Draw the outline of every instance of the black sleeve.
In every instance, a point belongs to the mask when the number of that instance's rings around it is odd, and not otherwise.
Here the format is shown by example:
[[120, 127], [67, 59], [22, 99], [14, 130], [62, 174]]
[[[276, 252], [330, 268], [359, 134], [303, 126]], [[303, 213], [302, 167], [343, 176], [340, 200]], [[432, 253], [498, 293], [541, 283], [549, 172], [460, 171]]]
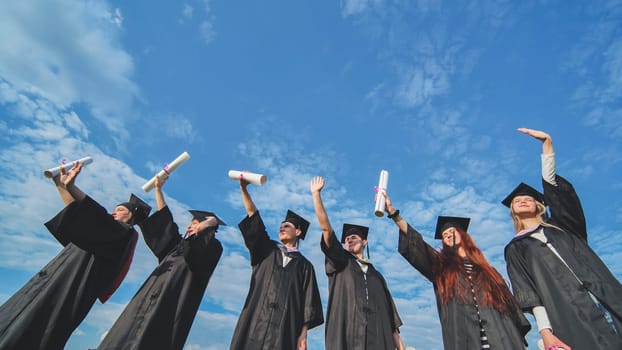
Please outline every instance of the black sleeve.
[[322, 324], [324, 322], [322, 305], [316, 277], [313, 265], [309, 262], [305, 268], [304, 293], [304, 324], [310, 329]]
[[587, 242], [587, 233], [585, 217], [580, 201], [571, 183], [561, 176], [556, 175], [555, 180], [558, 185], [555, 186], [543, 180], [543, 185], [545, 202], [549, 207], [551, 214], [551, 219], [552, 223], [568, 232], [576, 235], [583, 240]]
[[349, 260], [353, 258], [352, 254], [345, 250], [342, 245], [337, 239], [335, 234], [333, 230], [330, 236], [330, 247], [326, 246], [322, 235], [321, 240], [321, 249], [324, 254], [326, 258], [325, 263], [326, 274], [329, 275], [341, 271], [346, 267]]
[[386, 297], [391, 308], [392, 313], [391, 317], [392, 323], [392, 327], [393, 331], [399, 330], [399, 329], [403, 324], [401, 319], [397, 311], [397, 309], [393, 299], [387, 285], [386, 281], [383, 276], [382, 279]]
[[183, 246], [184, 258], [190, 270], [194, 273], [211, 275], [217, 264], [222, 254], [223, 249], [221, 244], [215, 237], [215, 228], [211, 227], [202, 231], [197, 234], [183, 240]]
[[520, 249], [517, 244], [511, 242], [505, 249], [505, 257], [508, 275], [511, 283], [513, 293], [516, 300], [520, 307], [523, 311], [531, 313], [533, 307], [543, 305], [537, 292], [535, 282], [532, 278], [528, 270], [526, 262], [524, 258], [520, 253]]
[[142, 221], [139, 225], [141, 229], [144, 240], [147, 245], [158, 259], [158, 261], [162, 261], [170, 251], [172, 249], [178, 244], [181, 239], [177, 224], [173, 221], [173, 217], [167, 205], [160, 210], [159, 210], [146, 219]]
[[238, 226], [242, 233], [246, 245], [250, 254], [251, 265], [254, 266], [258, 264], [270, 254], [275, 249], [276, 245], [269, 237], [262, 219], [258, 210], [251, 217], [247, 216], [240, 222]]
[[63, 246], [72, 243], [84, 250], [104, 258], [117, 259], [122, 255], [131, 239], [134, 231], [131, 226], [116, 221], [104, 208], [88, 196], [79, 201], [74, 201], [67, 206], [53, 218], [44, 224], [53, 235]]
[[434, 282], [434, 263], [437, 261], [439, 253], [426, 243], [423, 239], [420, 233], [408, 224], [408, 228], [406, 234], [400, 230], [399, 235], [398, 251], [411, 265], [430, 281]]

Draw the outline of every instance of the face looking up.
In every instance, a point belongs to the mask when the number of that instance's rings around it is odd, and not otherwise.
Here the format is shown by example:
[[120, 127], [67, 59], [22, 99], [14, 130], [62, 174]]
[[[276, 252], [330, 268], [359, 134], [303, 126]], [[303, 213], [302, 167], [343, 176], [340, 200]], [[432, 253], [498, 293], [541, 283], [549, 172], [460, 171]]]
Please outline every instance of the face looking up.
[[345, 237], [345, 242], [346, 250], [354, 254], [358, 254], [362, 253], [367, 241], [362, 239], [358, 234], [352, 234]]
[[[449, 247], [453, 247], [455, 241], [456, 246], [458, 246], [461, 242], [461, 237], [459, 232], [453, 227], [450, 227], [443, 231], [442, 236], [442, 241], [445, 246]], [[455, 240], [454, 242], [454, 238], [455, 236]]]
[[284, 244], [289, 243], [296, 243], [297, 237], [301, 234], [301, 230], [297, 229], [291, 222], [285, 221], [281, 223], [279, 230], [279, 237], [280, 241]]
[[125, 223], [129, 222], [132, 216], [132, 214], [128, 208], [122, 205], [120, 205], [116, 207], [115, 208], [111, 214], [114, 219], [120, 222], [124, 222]]
[[533, 214], [537, 212], [537, 208], [535, 199], [531, 196], [527, 195], [518, 195], [513, 198], [511, 204], [512, 210], [516, 215], [525, 214]]

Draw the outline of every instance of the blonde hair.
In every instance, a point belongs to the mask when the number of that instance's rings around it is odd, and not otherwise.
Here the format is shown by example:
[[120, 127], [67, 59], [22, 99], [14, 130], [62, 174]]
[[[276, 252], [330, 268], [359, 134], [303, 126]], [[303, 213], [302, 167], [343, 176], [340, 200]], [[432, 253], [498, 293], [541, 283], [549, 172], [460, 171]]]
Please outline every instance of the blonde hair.
[[[550, 224], [545, 222], [546, 216], [546, 209], [545, 205], [540, 202], [536, 200], [535, 202], [536, 206], [536, 212], [535, 216], [539, 219], [540, 225], [557, 229], [563, 231], [562, 229], [555, 225]], [[523, 224], [519, 217], [515, 213], [510, 205], [510, 215], [512, 219], [515, 230], [517, 233], [527, 228]]]

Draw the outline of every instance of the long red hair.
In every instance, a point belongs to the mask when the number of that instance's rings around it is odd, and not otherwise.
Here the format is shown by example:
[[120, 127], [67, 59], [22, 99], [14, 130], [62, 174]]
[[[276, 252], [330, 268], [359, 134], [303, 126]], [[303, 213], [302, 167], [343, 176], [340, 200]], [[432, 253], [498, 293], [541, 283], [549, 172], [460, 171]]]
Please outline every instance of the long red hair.
[[[492, 307], [501, 313], [506, 314], [516, 312], [515, 301], [504, 279], [488, 262], [481, 251], [474, 243], [469, 234], [455, 227], [461, 238], [461, 244], [466, 254], [466, 258], [473, 264], [472, 278], [479, 305], [486, 307]], [[436, 283], [437, 290], [441, 303], [446, 304], [452, 299], [457, 298], [463, 302], [473, 299], [470, 288], [461, 287], [459, 281], [460, 274], [465, 274], [463, 259], [450, 247], [443, 245], [435, 267]]]

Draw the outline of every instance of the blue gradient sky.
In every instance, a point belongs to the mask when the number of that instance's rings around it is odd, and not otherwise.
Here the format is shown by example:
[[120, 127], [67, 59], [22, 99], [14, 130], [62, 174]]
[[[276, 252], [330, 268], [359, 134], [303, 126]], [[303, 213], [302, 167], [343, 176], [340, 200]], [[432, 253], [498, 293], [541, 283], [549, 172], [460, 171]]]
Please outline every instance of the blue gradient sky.
[[[135, 192], [154, 204], [153, 193], [142, 193], [141, 184], [183, 151], [192, 156], [167, 182], [165, 192], [178, 224], [184, 228], [190, 218], [186, 208], [213, 210], [230, 225], [218, 233], [225, 250], [207, 290], [185, 348], [190, 350], [226, 348], [248, 289], [250, 270], [248, 255], [236, 226], [244, 216], [237, 183], [226, 178], [228, 169], [247, 169], [268, 175], [267, 185], [249, 189], [273, 236], [288, 207], [307, 217], [313, 223], [300, 249], [315, 264], [325, 308], [328, 288], [319, 244], [320, 235], [307, 183], [315, 175], [326, 177], [325, 202], [334, 228], [347, 221], [370, 226], [371, 259], [386, 278], [404, 322], [402, 334], [406, 344], [417, 349], [443, 349], [432, 286], [397, 254], [397, 229], [388, 219], [373, 217], [373, 191], [381, 168], [390, 171], [389, 193], [404, 217], [431, 241], [437, 215], [472, 216], [471, 234], [494, 266], [505, 275], [503, 248], [513, 235], [510, 219], [500, 200], [521, 180], [540, 188], [540, 144], [515, 130], [519, 127], [542, 129], [554, 136], [559, 173], [572, 181], [583, 201], [592, 245], [618, 278], [622, 275], [621, 231], [622, 215], [622, 40], [621, 1], [399, 1], [377, 0], [236, 2], [218, 0], [154, 1], [0, 0], [0, 197], [5, 203], [0, 211], [0, 302], [4, 301], [62, 249], [42, 224], [63, 207], [51, 182], [41, 174], [44, 168], [89, 155], [94, 159], [76, 181], [82, 189], [109, 209]], [[140, 240], [133, 267], [121, 288], [106, 305], [97, 304], [69, 341], [67, 349], [94, 348], [157, 262]], [[323, 349], [323, 326], [309, 332], [310, 349]], [[530, 349], [535, 349], [536, 331], [530, 332]]]

